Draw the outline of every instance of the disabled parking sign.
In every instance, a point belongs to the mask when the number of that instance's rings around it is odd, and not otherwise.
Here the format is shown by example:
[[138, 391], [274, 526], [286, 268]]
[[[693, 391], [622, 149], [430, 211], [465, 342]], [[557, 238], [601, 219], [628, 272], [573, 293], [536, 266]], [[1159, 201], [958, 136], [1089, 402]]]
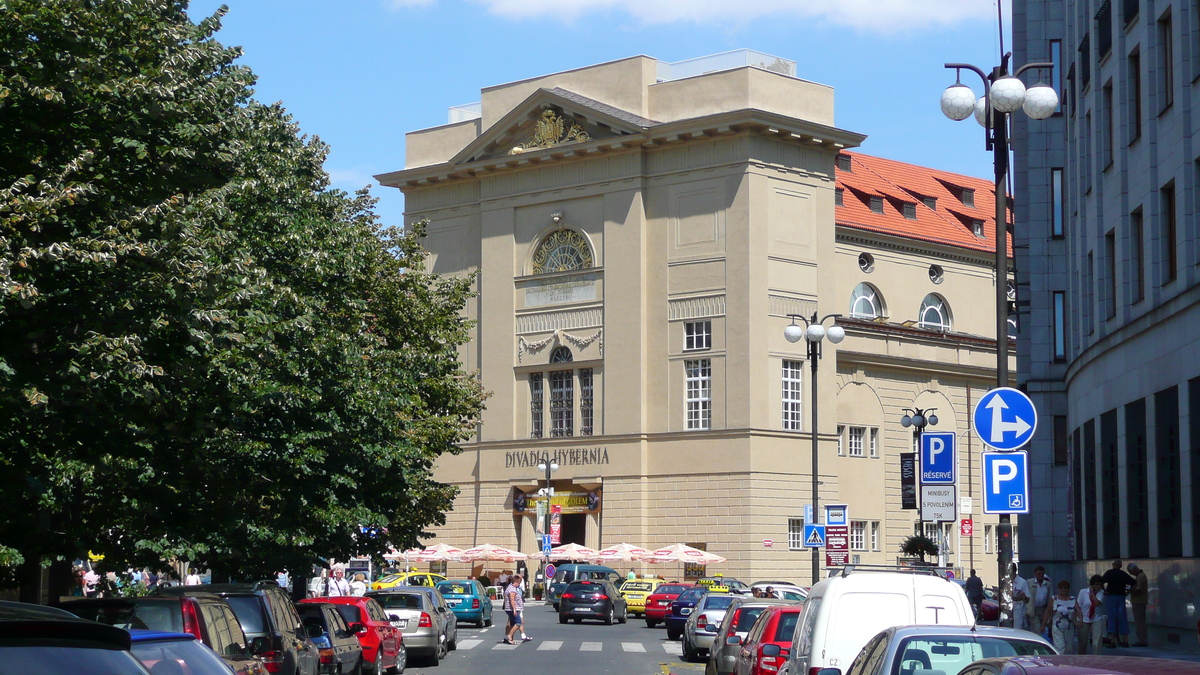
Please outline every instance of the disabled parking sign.
[[1028, 455], [1024, 452], [986, 452], [982, 454], [983, 466], [983, 500], [984, 512], [990, 514], [1029, 514], [1029, 489]]

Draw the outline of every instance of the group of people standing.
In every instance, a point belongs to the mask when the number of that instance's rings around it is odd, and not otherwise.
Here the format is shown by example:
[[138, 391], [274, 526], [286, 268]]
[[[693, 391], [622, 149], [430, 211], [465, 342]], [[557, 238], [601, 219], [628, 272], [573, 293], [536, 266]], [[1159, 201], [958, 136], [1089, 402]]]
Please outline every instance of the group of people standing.
[[334, 563], [330, 568], [327, 575], [323, 569], [321, 576], [315, 577], [309, 582], [308, 597], [364, 596], [368, 589], [365, 574], [360, 572], [355, 574], [352, 581], [345, 578], [345, 565], [341, 563]]

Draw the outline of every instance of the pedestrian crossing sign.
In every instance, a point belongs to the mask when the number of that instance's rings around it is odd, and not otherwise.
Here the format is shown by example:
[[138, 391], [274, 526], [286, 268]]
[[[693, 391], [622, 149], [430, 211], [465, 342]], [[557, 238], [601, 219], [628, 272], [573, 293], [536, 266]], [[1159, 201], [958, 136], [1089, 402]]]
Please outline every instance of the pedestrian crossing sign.
[[820, 548], [825, 546], [826, 536], [826, 529], [824, 525], [816, 524], [805, 524], [803, 532], [803, 543], [804, 547], [813, 548]]

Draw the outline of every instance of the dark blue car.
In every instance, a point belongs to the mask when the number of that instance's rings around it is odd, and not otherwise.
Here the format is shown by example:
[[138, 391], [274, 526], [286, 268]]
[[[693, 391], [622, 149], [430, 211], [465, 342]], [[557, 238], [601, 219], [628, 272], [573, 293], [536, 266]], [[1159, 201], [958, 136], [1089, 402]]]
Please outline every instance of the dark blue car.
[[697, 604], [700, 598], [708, 592], [707, 588], [698, 587], [687, 589], [677, 597], [671, 606], [670, 611], [665, 618], [668, 640], [681, 640], [685, 625], [691, 612]]
[[130, 650], [133, 656], [153, 675], [258, 675], [266, 672], [261, 661], [255, 657], [233, 655], [219, 656], [191, 634], [138, 629], [131, 629], [129, 633], [132, 641]]

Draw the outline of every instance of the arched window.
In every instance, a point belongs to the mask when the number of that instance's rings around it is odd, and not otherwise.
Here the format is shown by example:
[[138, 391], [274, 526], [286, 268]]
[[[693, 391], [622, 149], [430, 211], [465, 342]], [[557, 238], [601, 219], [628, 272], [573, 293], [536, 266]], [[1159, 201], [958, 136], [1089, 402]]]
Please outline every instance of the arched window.
[[568, 229], [560, 229], [552, 232], [543, 239], [536, 250], [533, 259], [533, 274], [541, 274], [589, 268], [594, 264], [591, 250], [585, 238], [576, 231]]
[[920, 308], [919, 325], [922, 328], [947, 332], [951, 330], [951, 320], [949, 307], [941, 296], [934, 294], [929, 294], [924, 299]]
[[565, 346], [559, 346], [554, 349], [550, 357], [550, 363], [569, 363], [573, 361], [573, 356], [570, 349]]
[[849, 313], [851, 317], [869, 319], [874, 319], [885, 315], [884, 307], [882, 298], [875, 287], [866, 283], [861, 283], [853, 289]]

